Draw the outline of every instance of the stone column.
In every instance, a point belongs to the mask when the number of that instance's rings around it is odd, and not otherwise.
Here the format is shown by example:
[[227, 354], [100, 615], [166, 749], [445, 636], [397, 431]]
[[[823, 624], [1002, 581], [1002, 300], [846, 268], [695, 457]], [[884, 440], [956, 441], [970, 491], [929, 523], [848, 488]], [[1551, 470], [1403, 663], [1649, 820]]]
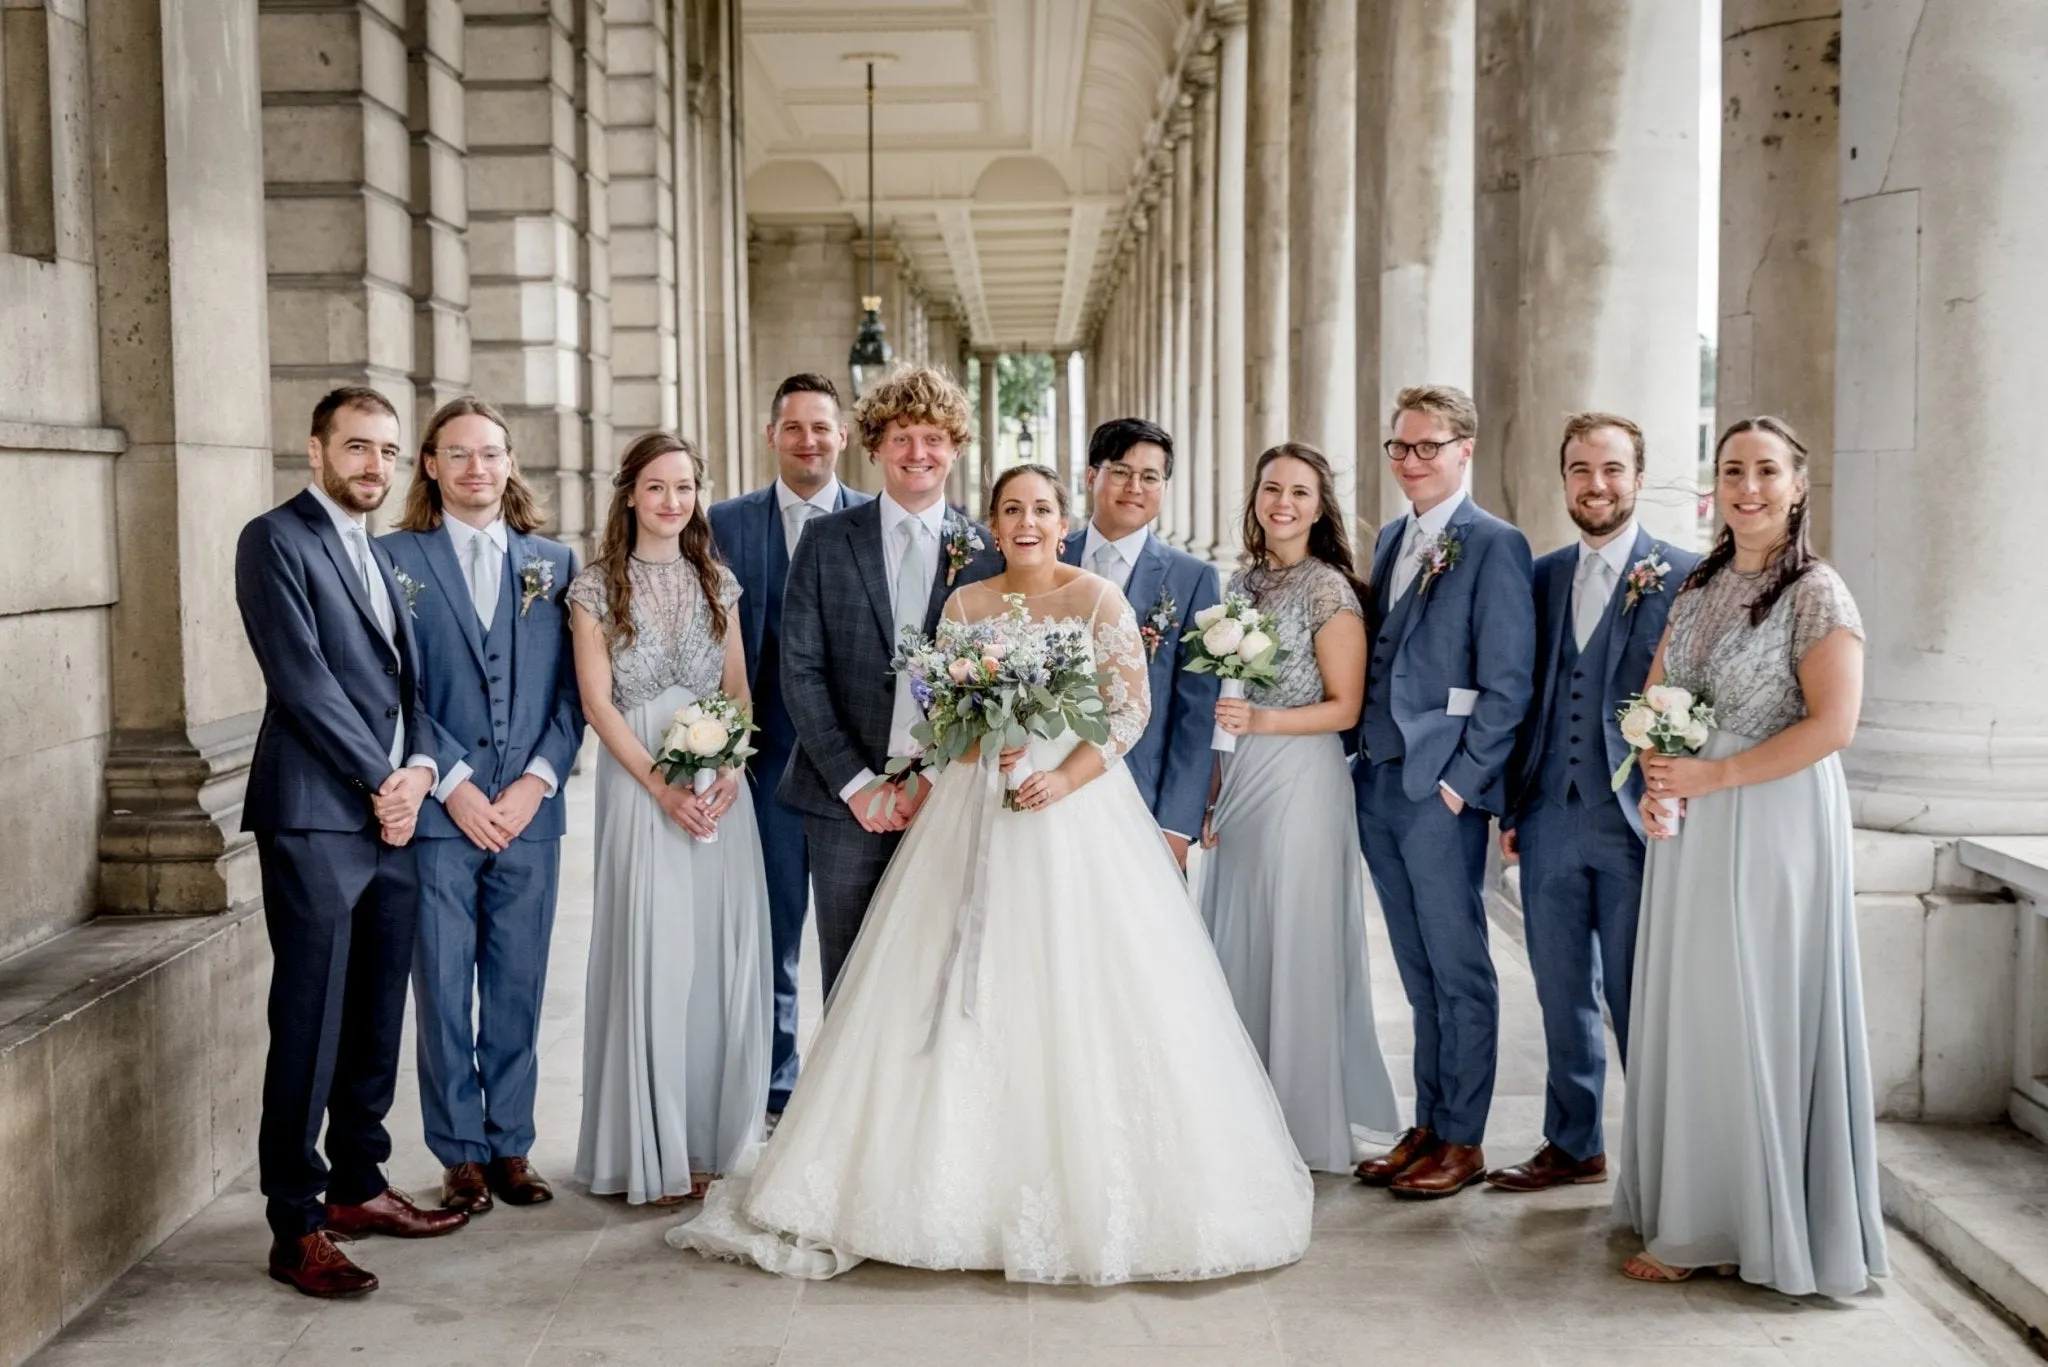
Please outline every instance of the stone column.
[[[577, 392], [582, 460], [574, 476], [559, 475], [567, 494], [558, 521], [563, 538], [587, 551], [602, 530], [592, 524], [606, 513], [608, 486], [618, 457], [613, 432], [613, 328], [610, 297], [612, 285], [609, 198], [607, 35], [605, 0], [575, 0], [576, 195], [579, 371]], [[579, 513], [572, 523], [566, 512], [572, 505]]]
[[722, 491], [742, 488], [751, 438], [747, 416], [746, 240], [747, 230], [742, 190], [737, 14], [735, 0], [712, 0], [684, 9], [692, 20], [691, 72], [693, 105], [699, 132], [696, 166], [698, 272], [701, 289], [697, 302], [704, 378], [704, 426], [699, 438], [704, 456]]
[[1190, 510], [1187, 526], [1190, 552], [1204, 559], [1212, 557], [1217, 536], [1216, 481], [1216, 236], [1217, 76], [1216, 37], [1212, 33], [1207, 49], [1191, 67], [1190, 78], [1194, 88], [1190, 193], [1193, 202], [1189, 265], [1189, 421], [1185, 438], [1187, 465], [1173, 483], [1185, 487]]
[[[96, 265], [99, 380], [103, 421], [126, 432], [126, 450], [114, 461], [113, 522], [118, 591], [111, 610], [105, 817], [99, 831], [99, 904], [106, 911], [157, 914], [219, 913], [260, 896], [253, 844], [239, 830], [243, 784], [264, 697], [260, 674], [246, 648], [234, 594], [233, 557], [239, 529], [273, 503], [272, 372], [265, 328], [266, 206], [261, 123], [256, 9], [209, 0], [170, 6], [119, 0], [93, 6], [90, 25], [92, 253]], [[311, 402], [278, 415], [276, 430], [297, 430], [301, 463]], [[379, 27], [394, 58], [402, 90], [403, 44]], [[361, 15], [328, 19], [346, 35], [363, 29]], [[340, 219], [344, 239], [368, 217], [359, 210]], [[290, 136], [270, 150], [297, 165]], [[404, 159], [403, 125], [385, 127]], [[398, 318], [409, 329], [409, 308], [400, 292]], [[108, 647], [80, 641], [85, 658]], [[403, 235], [403, 208], [390, 204]]]
[[1471, 471], [1472, 495], [1481, 506], [1511, 521], [1520, 521], [1520, 508], [1506, 473], [1511, 454], [1519, 449], [1521, 417], [1518, 395], [1521, 288], [1520, 194], [1523, 156], [1525, 11], [1529, 0], [1476, 0], [1475, 171], [1473, 317], [1473, 394], [1480, 414], [1482, 435]]
[[2048, 595], [2048, 562], [2031, 552], [2048, 499], [2048, 469], [2026, 436], [2048, 428], [2048, 334], [2041, 329], [2048, 227], [2048, 105], [2038, 81], [2038, 55], [2048, 44], [2048, 10], [2026, 0], [1986, 0], [1965, 6], [1930, 6], [1926, 16], [1868, 2], [1844, 10], [1836, 392], [1835, 557], [1859, 601], [1868, 637], [1861, 727], [1847, 761], [1856, 820], [1863, 827], [1920, 834], [2048, 834], [2048, 708], [2029, 686], [2048, 672], [2048, 633], [2040, 629], [2040, 604]]
[[[879, 470], [868, 460], [850, 413], [853, 401], [846, 351], [857, 329], [865, 257], [857, 248], [854, 229], [849, 223], [785, 223], [761, 220], [754, 225], [749, 246], [749, 311], [754, 323], [749, 337], [750, 365], [762, 388], [755, 398], [765, 429], [768, 400], [784, 377], [810, 371], [830, 377], [845, 395], [850, 442], [840, 461], [840, 477], [851, 487], [871, 492], [879, 489]], [[767, 456], [748, 452], [750, 484], [765, 483]], [[758, 451], [763, 445], [759, 431], [747, 434], [749, 445]]]
[[[1384, 128], [1385, 172], [1380, 248], [1379, 394], [1385, 403], [1403, 386], [1445, 382], [1470, 392], [1473, 366], [1473, 155], [1473, 0], [1408, 0], [1393, 7], [1387, 105]], [[1361, 511], [1373, 525], [1404, 513], [1408, 503], [1393, 479], [1382, 481], [1373, 479], [1382, 487], [1378, 507]]]
[[1388, 118], [1392, 97], [1395, 13], [1400, 0], [1358, 0], [1356, 41], [1356, 170], [1353, 190], [1354, 240], [1354, 424], [1357, 475], [1354, 496], [1358, 545], [1370, 546], [1370, 533], [1380, 519], [1384, 466], [1380, 453], [1386, 396], [1382, 388], [1382, 252], [1390, 158], [1399, 158], [1404, 165], [1418, 154], [1418, 149], [1391, 145]]
[[1249, 37], [1245, 6], [1236, 5], [1217, 12], [1223, 40], [1219, 52], [1215, 165], [1215, 377], [1214, 452], [1216, 531], [1210, 551], [1211, 559], [1228, 560], [1240, 549], [1241, 520], [1248, 481], [1247, 463], [1258, 454], [1246, 448], [1247, 246], [1247, 117]]
[[1293, 76], [1291, 0], [1261, 0], [1249, 7], [1245, 178], [1246, 458], [1253, 463], [1262, 451], [1290, 436], [1290, 292], [1289, 239], [1290, 89]]
[[[1196, 312], [1194, 260], [1195, 204], [1199, 192], [1195, 177], [1192, 106], [1192, 96], [1185, 89], [1179, 94], [1174, 155], [1170, 293], [1173, 302], [1172, 397], [1170, 430], [1185, 450], [1192, 452], [1197, 441], [1195, 343]], [[1184, 478], [1171, 481], [1165, 495], [1172, 508], [1172, 524], [1179, 545], [1191, 546], [1194, 533], [1194, 508], [1190, 481]]]
[[1294, 0], [1293, 28], [1295, 77], [1289, 146], [1290, 435], [1323, 450], [1333, 467], [1340, 506], [1355, 509], [1356, 460], [1354, 196], [1357, 0]]
[[1519, 397], [1522, 421], [1509, 460], [1510, 498], [1538, 554], [1562, 545], [1577, 535], [1558, 496], [1557, 439], [1566, 413], [1595, 407], [1631, 416], [1647, 434], [1648, 482], [1639, 503], [1641, 521], [1652, 533], [1684, 547], [1697, 542], [1696, 431], [1700, 392], [1697, 341], [1700, 29], [1699, 0], [1563, 0], [1528, 7], [1526, 146], [1521, 201], [1523, 311]]
[[[650, 428], [677, 429], [681, 413], [677, 299], [676, 101], [673, 80], [675, 36], [670, 29], [671, 5], [635, 5], [614, 0], [608, 13], [607, 79], [612, 355], [612, 421], [616, 425], [615, 446]], [[594, 464], [615, 469], [616, 452], [593, 452]]]
[[1835, 295], [1842, 6], [1817, 0], [1723, 0], [1719, 311], [1715, 429], [1743, 416], [1766, 412], [1783, 417], [1796, 428], [1812, 453], [1809, 473], [1815, 543], [1824, 555], [1830, 544], [1834, 434]]
[[[1161, 200], [1156, 211], [1152, 273], [1157, 349], [1153, 367], [1156, 397], [1151, 417], [1172, 432], [1179, 428], [1183, 391], [1178, 381], [1179, 368], [1177, 364], [1179, 340], [1183, 332], [1174, 284], [1174, 225], [1177, 214], [1175, 200], [1180, 190], [1173, 177], [1173, 153], [1164, 153], [1166, 166], [1161, 179]], [[1185, 538], [1179, 509], [1171, 496], [1163, 498], [1157, 528], [1173, 545], [1183, 544]]]
[[[408, 417], [413, 407], [414, 323], [407, 44], [387, 5], [358, 0], [303, 4], [265, 0], [258, 7], [263, 81], [262, 152], [267, 205], [272, 434], [278, 499], [290, 496], [308, 483], [304, 420], [322, 394], [341, 384], [374, 386]], [[395, 505], [377, 515], [379, 525], [389, 525]], [[409, 479], [409, 460], [397, 475], [400, 489]]]
[[459, 0], [408, 0], [406, 32], [410, 94], [408, 116], [411, 145], [412, 295], [414, 312], [413, 387], [416, 430], [421, 429], [436, 407], [468, 390], [471, 381], [470, 294], [467, 185], [463, 161], [467, 146], [462, 75], [463, 17]]
[[1053, 464], [1071, 495], [1077, 494], [1079, 489], [1074, 431], [1074, 391], [1071, 368], [1074, 352], [1070, 349], [1053, 351], [1054, 391], [1055, 411]]
[[995, 472], [1000, 430], [996, 352], [982, 351], [976, 354], [981, 408], [979, 440], [968, 462], [967, 501], [969, 509], [979, 512]]

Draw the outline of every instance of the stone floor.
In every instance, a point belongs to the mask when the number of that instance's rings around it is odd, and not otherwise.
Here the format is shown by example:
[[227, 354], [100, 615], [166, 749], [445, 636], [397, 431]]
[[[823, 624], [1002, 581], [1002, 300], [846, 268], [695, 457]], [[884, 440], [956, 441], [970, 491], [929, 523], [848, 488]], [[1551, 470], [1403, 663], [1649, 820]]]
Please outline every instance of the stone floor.
[[[50, 1366], [349, 1364], [743, 1367], [879, 1364], [1061, 1364], [1073, 1367], [1334, 1367], [1405, 1359], [1438, 1367], [1555, 1363], [1584, 1367], [1788, 1367], [1789, 1363], [1894, 1367], [2038, 1362], [2023, 1340], [1902, 1234], [1893, 1233], [1894, 1277], [1853, 1302], [1800, 1301], [1748, 1286], [1709, 1280], [1672, 1288], [1633, 1285], [1614, 1272], [1631, 1245], [1606, 1231], [1608, 1186], [1516, 1197], [1481, 1189], [1438, 1204], [1401, 1204], [1348, 1180], [1319, 1178], [1315, 1244], [1295, 1267], [1219, 1284], [1090, 1290], [1012, 1286], [986, 1275], [938, 1275], [867, 1265], [834, 1282], [802, 1285], [669, 1250], [660, 1237], [678, 1215], [568, 1189], [578, 1120], [582, 977], [589, 926], [589, 842], [569, 840], [545, 1025], [537, 1165], [557, 1179], [558, 1200], [529, 1212], [503, 1208], [443, 1241], [367, 1241], [353, 1251], [384, 1280], [382, 1291], [358, 1303], [307, 1300], [266, 1279], [261, 1201], [251, 1173], [136, 1267], [33, 1361]], [[1534, 990], [1516, 944], [1497, 937], [1504, 1006], [1499, 1093], [1488, 1143], [1496, 1162], [1521, 1156], [1539, 1137], [1543, 1064]], [[392, 1120], [395, 1182], [422, 1194], [433, 1191], [438, 1169], [420, 1144], [417, 1098], [409, 1065]], [[1398, 1078], [1407, 1072], [1407, 1014], [1382, 939], [1374, 943], [1380, 1027]], [[588, 783], [572, 789], [574, 829], [591, 830]]]

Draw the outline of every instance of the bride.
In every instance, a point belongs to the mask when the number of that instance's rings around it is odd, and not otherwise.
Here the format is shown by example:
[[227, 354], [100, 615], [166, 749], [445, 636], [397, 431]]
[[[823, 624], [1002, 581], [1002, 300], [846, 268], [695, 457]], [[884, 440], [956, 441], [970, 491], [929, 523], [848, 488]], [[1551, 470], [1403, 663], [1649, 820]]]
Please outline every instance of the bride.
[[1005, 470], [991, 496], [989, 521], [1008, 565], [1003, 575], [956, 591], [945, 610], [956, 621], [1002, 616], [1007, 595], [1022, 595], [1033, 624], [1080, 620], [1090, 626], [1112, 737], [1107, 745], [1034, 741], [1018, 812], [993, 799], [991, 759], [945, 769], [879, 887], [780, 1128], [709, 1189], [701, 1215], [668, 1233], [670, 1244], [801, 1278], [830, 1278], [867, 1259], [930, 1269], [1002, 1270], [1012, 1281], [1097, 1284], [1220, 1277], [1294, 1262], [1308, 1245], [1313, 1190], [1170, 851], [1118, 757], [1141, 736], [1149, 709], [1145, 649], [1132, 610], [1110, 582], [1057, 561], [1068, 495], [1052, 469], [1027, 464]]

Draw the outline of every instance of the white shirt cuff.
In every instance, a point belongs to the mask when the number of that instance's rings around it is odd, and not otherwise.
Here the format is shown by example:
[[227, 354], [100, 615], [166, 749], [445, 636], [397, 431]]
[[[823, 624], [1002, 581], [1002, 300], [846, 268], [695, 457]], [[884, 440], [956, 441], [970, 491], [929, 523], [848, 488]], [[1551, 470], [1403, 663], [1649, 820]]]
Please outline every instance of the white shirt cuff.
[[1442, 792], [1456, 799], [1462, 804], [1466, 801], [1448, 783], [1440, 781], [1439, 787]]
[[857, 793], [875, 780], [876, 776], [871, 769], [863, 768], [856, 777], [840, 790], [839, 796], [842, 802], [850, 802]]
[[410, 756], [405, 767], [419, 767], [427, 769], [436, 783], [439, 779], [439, 771], [437, 762], [432, 756], [417, 753]]
[[454, 791], [470, 778], [473, 772], [472, 767], [465, 761], [459, 761], [448, 775], [437, 784], [433, 791], [434, 798], [445, 806]]
[[1192, 844], [1192, 839], [1187, 835], [1171, 829], [1162, 828], [1162, 834], [1173, 837]]
[[535, 757], [525, 769], [524, 774], [538, 778], [542, 782], [545, 789], [545, 797], [550, 799], [556, 796], [559, 786], [559, 779], [553, 767], [545, 758]]

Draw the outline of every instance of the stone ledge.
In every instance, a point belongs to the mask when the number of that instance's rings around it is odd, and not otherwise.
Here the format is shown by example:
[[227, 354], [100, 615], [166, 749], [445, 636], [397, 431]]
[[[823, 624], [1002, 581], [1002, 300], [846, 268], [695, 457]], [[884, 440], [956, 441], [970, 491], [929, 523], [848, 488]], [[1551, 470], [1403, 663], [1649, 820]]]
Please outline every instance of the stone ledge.
[[2048, 1336], [2048, 1147], [2007, 1126], [1944, 1126], [1892, 1122], [1879, 1124], [1880, 1185], [1885, 1213], [1944, 1260], [1988, 1301], [2024, 1328], [2037, 1343]]
[[8, 421], [0, 421], [0, 451], [118, 456], [127, 448], [126, 432], [115, 428]]
[[1980, 837], [1961, 840], [1957, 846], [1957, 857], [1962, 865], [2008, 886], [2033, 899], [2048, 900], [2048, 837]]

